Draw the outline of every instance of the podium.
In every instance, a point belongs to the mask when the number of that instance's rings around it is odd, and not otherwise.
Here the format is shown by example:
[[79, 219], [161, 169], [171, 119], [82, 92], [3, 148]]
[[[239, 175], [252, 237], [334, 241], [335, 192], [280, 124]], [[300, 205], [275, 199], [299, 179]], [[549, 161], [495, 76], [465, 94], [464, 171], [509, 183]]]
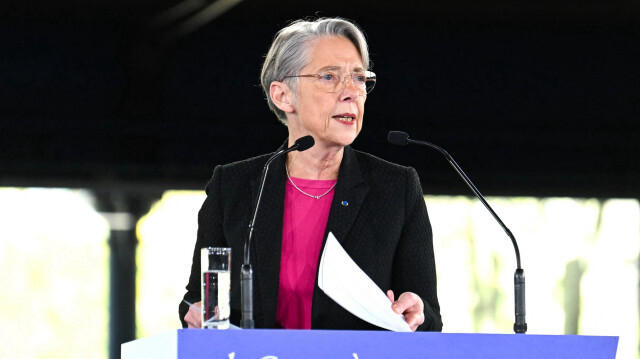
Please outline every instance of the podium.
[[615, 359], [619, 337], [605, 336], [503, 334], [471, 334], [422, 332], [414, 333], [404, 333], [380, 331], [306, 330], [221, 330], [179, 329], [122, 344], [122, 359], [202, 359], [206, 358], [237, 359], [339, 358], [352, 359], [387, 358], [423, 358], [438, 359], [461, 358], [514, 358], [531, 359], [535, 358], [554, 359], [558, 358], [605, 359]]

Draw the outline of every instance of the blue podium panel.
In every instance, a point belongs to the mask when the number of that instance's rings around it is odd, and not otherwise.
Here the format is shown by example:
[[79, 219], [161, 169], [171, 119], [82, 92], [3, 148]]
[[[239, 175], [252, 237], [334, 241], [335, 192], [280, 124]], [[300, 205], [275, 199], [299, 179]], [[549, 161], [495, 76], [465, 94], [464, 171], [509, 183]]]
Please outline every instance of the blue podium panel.
[[390, 358], [431, 358], [435, 359], [466, 358], [535, 358], [554, 359], [558, 358], [605, 359], [615, 359], [618, 337], [558, 335], [421, 333], [401, 333], [382, 331], [280, 330], [188, 330], [182, 329], [128, 343], [122, 345], [122, 359], [159, 358], [199, 359], [204, 358], [241, 359], [343, 358], [349, 359]]

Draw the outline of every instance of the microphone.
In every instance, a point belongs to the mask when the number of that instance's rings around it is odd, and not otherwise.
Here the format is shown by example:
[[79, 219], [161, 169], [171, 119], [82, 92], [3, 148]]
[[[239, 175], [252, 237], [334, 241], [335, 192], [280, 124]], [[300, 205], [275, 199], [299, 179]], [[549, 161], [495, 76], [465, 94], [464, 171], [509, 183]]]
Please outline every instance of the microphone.
[[315, 142], [313, 137], [309, 135], [307, 136], [302, 137], [295, 141], [294, 145], [290, 148], [285, 151], [288, 152], [295, 150], [302, 152], [314, 146]]
[[244, 261], [241, 270], [241, 302], [242, 312], [241, 327], [244, 329], [251, 329], [255, 327], [255, 323], [253, 317], [253, 273], [250, 258], [250, 247], [257, 215], [269, 166], [276, 158], [293, 151], [304, 151], [312, 147], [315, 143], [313, 137], [309, 135], [300, 138], [290, 147], [279, 151], [274, 154], [268, 159], [263, 168], [259, 188], [258, 196], [253, 211], [252, 218], [249, 224], [249, 231], [244, 244]]
[[520, 255], [517, 243], [515, 237], [498, 216], [469, 178], [449, 154], [442, 148], [434, 144], [428, 142], [409, 139], [409, 134], [399, 131], [389, 131], [387, 141], [395, 145], [403, 146], [410, 143], [430, 147], [440, 152], [454, 168], [458, 174], [499, 224], [510, 238], [515, 250], [517, 266], [514, 276], [515, 308], [515, 314], [514, 333], [526, 333], [527, 329], [526, 319], [525, 298], [525, 280], [524, 271], [521, 267]]

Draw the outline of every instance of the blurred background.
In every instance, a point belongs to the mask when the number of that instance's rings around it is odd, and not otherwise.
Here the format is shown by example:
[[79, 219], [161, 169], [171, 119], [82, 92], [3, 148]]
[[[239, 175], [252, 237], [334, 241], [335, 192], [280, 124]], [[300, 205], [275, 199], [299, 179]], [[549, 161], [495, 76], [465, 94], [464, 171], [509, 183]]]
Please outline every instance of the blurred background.
[[274, 151], [284, 140], [287, 131], [268, 110], [258, 82], [261, 62], [276, 31], [295, 18], [341, 16], [357, 21], [367, 35], [378, 83], [368, 99], [365, 126], [354, 147], [394, 162], [415, 167], [420, 175], [434, 230], [440, 302], [446, 332], [511, 333], [513, 321], [513, 274], [516, 262], [510, 241], [439, 153], [416, 147], [399, 148], [386, 143], [387, 131], [400, 130], [444, 147], [467, 172], [517, 238], [527, 279], [527, 320], [530, 334], [620, 335], [618, 358], [639, 358], [638, 254], [640, 243], [640, 5], [635, 1], [421, 1], [325, 1], [315, 4], [286, 0], [276, 2], [239, 0], [11, 1], [0, 3], [0, 268], [3, 287], [0, 314], [1, 356], [27, 358], [118, 358], [120, 343], [178, 328], [177, 307], [187, 281], [195, 237], [197, 212], [205, 196], [202, 191], [215, 165]]

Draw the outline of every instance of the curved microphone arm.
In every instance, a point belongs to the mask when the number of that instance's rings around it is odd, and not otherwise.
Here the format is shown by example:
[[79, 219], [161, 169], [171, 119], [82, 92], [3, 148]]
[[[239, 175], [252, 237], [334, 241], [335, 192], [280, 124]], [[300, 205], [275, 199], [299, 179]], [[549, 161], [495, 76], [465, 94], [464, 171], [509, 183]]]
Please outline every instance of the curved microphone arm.
[[258, 195], [249, 226], [249, 233], [246, 241], [244, 247], [244, 264], [250, 264], [250, 245], [252, 240], [254, 227], [256, 219], [258, 213], [259, 205], [263, 193], [266, 177], [270, 164], [277, 158], [289, 152], [293, 151], [297, 149], [297, 145], [295, 145], [290, 148], [279, 151], [269, 158], [263, 168], [262, 174], [259, 186], [259, 190]]
[[511, 231], [506, 226], [489, 204], [481, 193], [451, 156], [442, 148], [434, 144], [428, 142], [409, 139], [407, 139], [408, 143], [412, 143], [427, 146], [437, 150], [443, 155], [471, 190], [499, 224], [511, 240], [515, 251], [517, 265], [517, 269], [521, 269], [521, 264], [519, 248], [515, 238]]
[[447, 151], [441, 147], [429, 142], [409, 139], [409, 135], [400, 131], [391, 131], [388, 135], [388, 141], [393, 144], [402, 146], [410, 143], [430, 147], [440, 152], [447, 160], [471, 190], [500, 225], [511, 240], [515, 251], [517, 266], [514, 276], [515, 306], [515, 314], [514, 333], [526, 333], [527, 329], [526, 318], [525, 287], [525, 280], [524, 271], [521, 267], [520, 252], [515, 237], [502, 221], [470, 179]]

